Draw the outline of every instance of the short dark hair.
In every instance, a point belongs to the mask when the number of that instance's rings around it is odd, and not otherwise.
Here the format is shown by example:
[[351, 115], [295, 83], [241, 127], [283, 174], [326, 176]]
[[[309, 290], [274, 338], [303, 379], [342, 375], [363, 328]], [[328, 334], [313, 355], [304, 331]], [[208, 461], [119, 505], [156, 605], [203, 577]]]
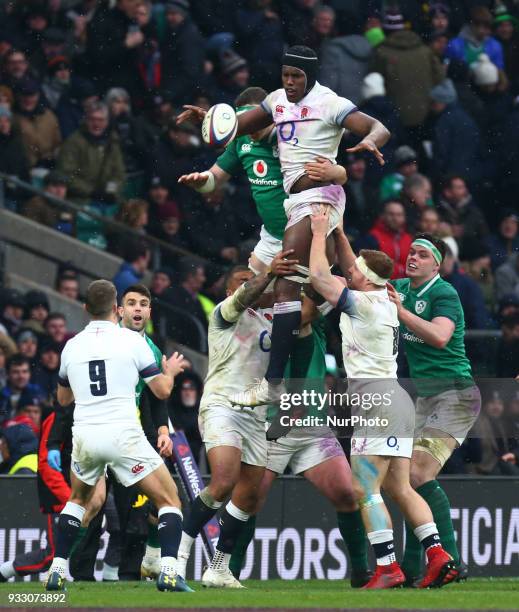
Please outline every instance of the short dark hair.
[[235, 274], [241, 272], [250, 271], [247, 265], [243, 264], [237, 264], [231, 268], [227, 271], [224, 277], [224, 288], [227, 289], [230, 282]]
[[381, 204], [381, 211], [385, 211], [386, 207], [390, 205], [391, 204], [398, 204], [404, 208], [405, 210], [405, 207], [402, 201], [397, 197], [389, 197], [391, 198], [386, 198]]
[[442, 190], [450, 188], [454, 180], [462, 180], [467, 186], [467, 178], [461, 174], [459, 173], [452, 173], [447, 175], [442, 179], [441, 184], [441, 188]]
[[110, 314], [113, 304], [116, 302], [117, 292], [115, 285], [107, 280], [102, 279], [91, 282], [86, 291], [85, 305], [88, 312], [95, 317], [102, 317]]
[[194, 275], [199, 268], [205, 268], [205, 267], [201, 260], [195, 258], [189, 257], [183, 257], [179, 263], [179, 281], [182, 282], [191, 276]]
[[66, 322], [66, 318], [64, 314], [56, 312], [53, 312], [48, 315], [44, 322], [44, 327], [46, 327], [49, 322], [53, 320], [62, 320]]
[[6, 371], [9, 372], [12, 367], [15, 366], [27, 365], [31, 368], [31, 362], [29, 358], [22, 354], [16, 353], [9, 358], [6, 362]]
[[125, 245], [124, 252], [124, 257], [125, 261], [129, 263], [133, 263], [142, 257], [146, 256], [150, 249], [146, 243], [142, 240], [138, 239], [134, 240], [133, 239], [128, 241]]
[[439, 238], [435, 237], [430, 234], [426, 233], [420, 233], [414, 236], [413, 241], [420, 239], [428, 240], [430, 242], [439, 250], [443, 261], [447, 252], [447, 246], [445, 242]]
[[123, 293], [120, 299], [121, 304], [123, 302], [126, 295], [133, 292], [146, 297], [151, 301], [151, 294], [149, 290], [145, 285], [141, 284], [133, 284], [126, 288]]
[[359, 255], [363, 257], [369, 269], [376, 273], [379, 276], [385, 279], [389, 279], [393, 275], [394, 264], [393, 260], [385, 253], [379, 250], [361, 249]]
[[248, 87], [238, 95], [238, 96], [235, 100], [235, 106], [238, 107], [250, 105], [259, 105], [266, 98], [268, 94], [263, 88], [259, 87]]

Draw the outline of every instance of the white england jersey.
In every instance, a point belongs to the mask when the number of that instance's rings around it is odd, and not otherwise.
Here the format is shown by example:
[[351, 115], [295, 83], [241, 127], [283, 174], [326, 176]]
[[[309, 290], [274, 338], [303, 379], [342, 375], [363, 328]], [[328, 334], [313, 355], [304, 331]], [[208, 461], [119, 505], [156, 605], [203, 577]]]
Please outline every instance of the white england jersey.
[[147, 383], [160, 373], [152, 351], [143, 337], [139, 334], [108, 321], [91, 321], [84, 330], [68, 341], [62, 353], [59, 374], [59, 385], [71, 387], [75, 400], [74, 425], [109, 425], [140, 426], [136, 406], [136, 387], [140, 375]]
[[284, 188], [287, 194], [298, 178], [305, 174], [304, 165], [308, 162], [313, 161], [319, 156], [326, 158], [335, 163], [339, 144], [344, 132], [343, 121], [350, 113], [358, 110], [350, 100], [339, 96], [330, 89], [317, 83], [304, 98], [296, 103], [288, 102], [284, 89], [279, 89], [269, 94], [260, 106], [271, 115], [276, 126], [277, 131], [279, 155], [283, 176]]
[[396, 306], [389, 300], [387, 289], [365, 292], [357, 291], [345, 288], [336, 307], [342, 312], [340, 320], [344, 366], [349, 379], [362, 378], [396, 378], [397, 374], [398, 341], [399, 325]]
[[[208, 333], [209, 355], [209, 368], [204, 384], [204, 391], [200, 406], [200, 413], [214, 406], [225, 406], [233, 408], [229, 398], [233, 395], [240, 392], [264, 376], [269, 361], [270, 351], [270, 336], [272, 328], [272, 309], [247, 309], [240, 314], [235, 322], [226, 322], [221, 313], [222, 306], [227, 315], [226, 308], [235, 296], [230, 296], [215, 308], [210, 318]], [[266, 407], [254, 408], [254, 415], [261, 420], [265, 419]]]

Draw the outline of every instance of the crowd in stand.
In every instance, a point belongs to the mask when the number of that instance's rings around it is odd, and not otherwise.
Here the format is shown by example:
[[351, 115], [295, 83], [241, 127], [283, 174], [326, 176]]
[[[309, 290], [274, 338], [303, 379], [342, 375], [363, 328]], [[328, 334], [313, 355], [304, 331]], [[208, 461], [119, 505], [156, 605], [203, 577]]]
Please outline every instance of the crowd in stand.
[[[222, 295], [222, 273], [233, 263], [246, 262], [261, 226], [244, 175], [211, 194], [199, 194], [176, 182], [182, 174], [211, 167], [219, 152], [204, 146], [197, 126], [175, 123], [183, 104], [192, 103], [208, 109], [215, 102], [233, 103], [239, 93], [252, 84], [270, 90], [280, 87], [280, 60], [285, 46], [304, 43], [320, 54], [319, 81], [384, 123], [393, 134], [384, 151], [387, 164], [381, 169], [362, 155], [345, 153], [352, 142], [347, 134], [340, 145], [338, 161], [347, 168], [345, 227], [356, 248], [380, 248], [395, 260], [395, 277], [401, 277], [413, 233], [423, 230], [443, 237], [449, 248], [441, 273], [460, 293], [468, 329], [502, 329], [496, 374], [515, 377], [519, 358], [519, 0], [324, 0], [111, 0], [5, 0], [0, 3], [0, 170], [81, 207], [80, 213], [56, 206], [43, 195], [32, 195], [8, 181], [4, 183], [4, 202], [10, 210], [125, 259], [114, 281], [120, 290], [153, 271], [152, 295], [190, 318], [171, 317], [169, 331], [175, 338], [198, 349], [192, 325], [206, 328], [208, 312]], [[2, 338], [0, 380], [8, 409], [3, 418], [20, 418], [20, 392], [9, 394], [11, 369], [30, 369], [27, 379], [45, 399], [57, 344], [47, 328], [54, 327], [44, 300], [33, 308], [32, 296], [11, 295], [2, 301]], [[156, 254], [137, 238], [125, 239], [86, 213], [93, 212], [202, 257], [206, 263], [163, 249]], [[494, 398], [485, 411], [490, 429], [499, 404], [517, 428], [519, 401]], [[77, 274], [71, 270], [60, 275], [55, 289], [72, 299], [80, 299]], [[19, 353], [28, 360], [13, 367], [11, 359]]]

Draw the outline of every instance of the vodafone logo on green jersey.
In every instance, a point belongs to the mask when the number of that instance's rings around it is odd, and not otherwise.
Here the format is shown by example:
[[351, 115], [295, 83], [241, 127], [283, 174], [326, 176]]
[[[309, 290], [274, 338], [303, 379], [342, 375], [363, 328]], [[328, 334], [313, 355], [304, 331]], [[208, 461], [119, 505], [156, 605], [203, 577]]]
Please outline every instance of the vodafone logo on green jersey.
[[268, 171], [268, 167], [267, 163], [263, 160], [259, 159], [261, 160], [256, 160], [253, 165], [253, 171], [256, 176], [261, 177], [265, 177]]

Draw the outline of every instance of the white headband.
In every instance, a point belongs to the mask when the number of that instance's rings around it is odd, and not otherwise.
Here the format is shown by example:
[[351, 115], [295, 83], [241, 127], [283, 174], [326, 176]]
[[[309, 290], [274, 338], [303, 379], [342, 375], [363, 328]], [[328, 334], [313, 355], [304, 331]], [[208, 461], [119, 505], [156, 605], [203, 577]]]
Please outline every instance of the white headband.
[[371, 282], [379, 286], [386, 286], [389, 279], [385, 279], [381, 277], [369, 268], [366, 263], [365, 259], [361, 256], [356, 258], [355, 263], [360, 272]]

